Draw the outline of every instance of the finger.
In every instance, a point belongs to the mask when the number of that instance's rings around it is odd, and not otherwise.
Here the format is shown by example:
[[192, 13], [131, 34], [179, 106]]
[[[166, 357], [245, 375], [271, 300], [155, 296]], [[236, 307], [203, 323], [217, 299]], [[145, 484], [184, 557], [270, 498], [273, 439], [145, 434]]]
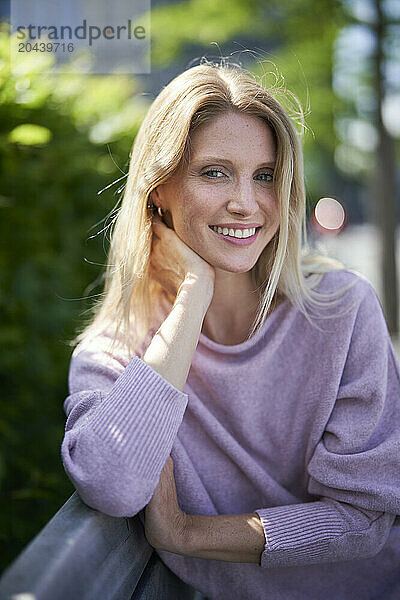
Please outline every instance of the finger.
[[152, 226], [152, 232], [155, 237], [160, 238], [165, 228], [166, 229], [167, 229], [163, 222], [159, 219], [155, 221], [153, 221]]
[[157, 214], [153, 215], [152, 221], [153, 225], [164, 225], [164, 224], [160, 216], [156, 213]]
[[157, 217], [153, 217], [152, 226], [152, 231], [155, 236], [160, 237], [161, 231], [162, 233], [162, 228], [165, 227], [165, 226], [158, 215]]
[[173, 462], [171, 457], [169, 456], [167, 460], [164, 465], [163, 469], [164, 473], [169, 474], [173, 473]]
[[[153, 217], [153, 222], [152, 220], [154, 230], [164, 231], [168, 232], [172, 231], [170, 229], [164, 222], [160, 217], [161, 216], [157, 215]], [[169, 235], [169, 234], [170, 233], [166, 234]]]
[[172, 466], [171, 465], [172, 460], [169, 456], [164, 464], [164, 465], [163, 469], [167, 470], [168, 469]]

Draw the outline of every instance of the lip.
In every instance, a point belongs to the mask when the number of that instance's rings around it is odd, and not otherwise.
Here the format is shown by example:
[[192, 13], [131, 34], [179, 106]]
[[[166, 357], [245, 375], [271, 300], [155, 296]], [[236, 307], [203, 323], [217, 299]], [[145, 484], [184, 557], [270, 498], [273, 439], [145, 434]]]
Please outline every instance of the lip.
[[213, 230], [210, 225], [210, 230], [217, 236], [218, 236], [228, 243], [239, 246], [247, 246], [253, 244], [256, 239], [260, 230], [261, 229], [256, 229], [256, 230], [254, 235], [247, 238], [233, 238], [228, 236], [224, 236], [224, 235]]
[[242, 230], [256, 227], [260, 227], [263, 226], [257, 223], [245, 223], [247, 224], [239, 223], [225, 223], [223, 224], [212, 224], [212, 226], [215, 226], [224, 228], [224, 227], [236, 229], [240, 229]]

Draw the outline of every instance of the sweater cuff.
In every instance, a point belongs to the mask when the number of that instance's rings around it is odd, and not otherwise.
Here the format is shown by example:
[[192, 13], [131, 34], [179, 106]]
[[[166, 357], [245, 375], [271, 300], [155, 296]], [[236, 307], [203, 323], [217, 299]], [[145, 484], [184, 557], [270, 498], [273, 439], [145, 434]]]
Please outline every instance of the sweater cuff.
[[[153, 477], [161, 470], [165, 461], [165, 456], [169, 451], [174, 441], [183, 418], [188, 401], [188, 395], [178, 390], [140, 358], [135, 356], [115, 382], [109, 393], [100, 403], [91, 423], [95, 434], [115, 449], [115, 454], [131, 468], [142, 465], [138, 475]], [[146, 456], [140, 456], [145, 452]]]
[[260, 566], [266, 568], [288, 566], [297, 566], [321, 562], [321, 558], [326, 555], [328, 547], [334, 539], [343, 535], [347, 529], [338, 511], [327, 503], [322, 501], [267, 508], [261, 508], [254, 511], [259, 516], [263, 526], [266, 542], [264, 551], [261, 557]]

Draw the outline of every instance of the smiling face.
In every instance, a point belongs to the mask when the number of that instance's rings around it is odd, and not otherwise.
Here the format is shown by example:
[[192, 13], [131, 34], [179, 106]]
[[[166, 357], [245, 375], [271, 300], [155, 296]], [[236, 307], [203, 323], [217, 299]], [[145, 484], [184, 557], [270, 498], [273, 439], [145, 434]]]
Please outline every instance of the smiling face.
[[[239, 113], [225, 113], [198, 128], [191, 136], [191, 153], [189, 165], [178, 170], [168, 182], [157, 187], [157, 205], [170, 212], [174, 229], [180, 239], [210, 264], [216, 268], [233, 273], [247, 272], [255, 265], [260, 255], [279, 228], [279, 210], [273, 187], [273, 178], [276, 150], [273, 134], [268, 126], [259, 118]], [[242, 229], [241, 238], [236, 229]], [[220, 227], [219, 232], [215, 230], [216, 225]]]

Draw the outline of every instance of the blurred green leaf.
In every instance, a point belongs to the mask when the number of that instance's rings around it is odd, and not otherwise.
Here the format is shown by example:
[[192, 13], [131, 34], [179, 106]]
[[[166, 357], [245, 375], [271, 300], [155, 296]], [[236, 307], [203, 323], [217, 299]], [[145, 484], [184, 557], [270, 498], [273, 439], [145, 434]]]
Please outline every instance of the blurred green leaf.
[[23, 60], [13, 72], [9, 63], [9, 39], [6, 27], [0, 27], [0, 323], [0, 374], [2, 382], [2, 410], [0, 422], [0, 554], [3, 568], [14, 558], [55, 513], [74, 491], [61, 462], [60, 448], [65, 426], [64, 401], [68, 394], [68, 369], [72, 348], [67, 344], [91, 303], [84, 297], [89, 284], [100, 276], [102, 269], [87, 263], [84, 259], [102, 265], [105, 261], [106, 241], [97, 233], [103, 225], [93, 228], [115, 206], [117, 186], [112, 186], [99, 197], [98, 192], [121, 176], [120, 169], [126, 169], [132, 144], [147, 104], [135, 79], [126, 75], [88, 76], [65, 73], [54, 75], [44, 72], [45, 65]]
[[9, 133], [8, 138], [11, 143], [18, 143], [29, 146], [30, 145], [45, 145], [51, 140], [52, 134], [48, 128], [32, 124], [24, 124], [16, 127]]

